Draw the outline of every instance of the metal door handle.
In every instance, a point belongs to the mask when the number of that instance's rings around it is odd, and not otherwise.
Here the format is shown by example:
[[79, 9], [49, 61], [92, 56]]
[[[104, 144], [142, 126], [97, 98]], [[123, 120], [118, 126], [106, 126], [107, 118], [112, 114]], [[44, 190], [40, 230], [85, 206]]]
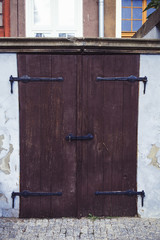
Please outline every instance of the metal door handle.
[[74, 140], [89, 140], [93, 139], [93, 135], [89, 133], [90, 134], [88, 134], [84, 136], [74, 136], [71, 134], [70, 134], [67, 136], [66, 137], [65, 139], [67, 139], [65, 140], [70, 142]]

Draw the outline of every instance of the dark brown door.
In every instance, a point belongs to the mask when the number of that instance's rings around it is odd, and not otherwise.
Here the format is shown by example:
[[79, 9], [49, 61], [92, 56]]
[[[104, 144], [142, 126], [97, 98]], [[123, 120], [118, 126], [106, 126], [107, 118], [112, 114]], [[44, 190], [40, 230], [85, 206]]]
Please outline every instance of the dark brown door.
[[[20, 205], [20, 217], [73, 217], [87, 216], [89, 213], [98, 216], [133, 216], [137, 213], [136, 204], [136, 197], [120, 196], [95, 196], [95, 191], [113, 191], [136, 190], [136, 164], [137, 142], [137, 120], [138, 98], [138, 87], [137, 83], [118, 82], [96, 82], [98, 76], [106, 77], [138, 75], [139, 67], [139, 56], [133, 55], [103, 55], [95, 56], [57, 55], [23, 54], [18, 56], [18, 60], [19, 76], [28, 75], [34, 77], [63, 77], [64, 82], [45, 82], [19, 83], [20, 107], [20, 148], [21, 166], [20, 175], [21, 191], [26, 190], [34, 192], [62, 192], [62, 196], [46, 197], [37, 197], [21, 198]], [[64, 139], [70, 133], [78, 137], [90, 133], [94, 136], [94, 140], [76, 141], [69, 142]]]
[[21, 160], [20, 175], [20, 185], [21, 191], [26, 190], [34, 192], [62, 192], [62, 196], [46, 197], [39, 197], [21, 198], [20, 205], [20, 217], [47, 217], [76, 216], [76, 148], [75, 144], [70, 145], [66, 144], [65, 137], [70, 132], [76, 132], [76, 93], [75, 91], [77, 82], [76, 77], [76, 56], [25, 55], [19, 55], [18, 59], [19, 69], [19, 76], [28, 75], [34, 77], [64, 77], [64, 82], [45, 82], [19, 83], [20, 109], [20, 156]]
[[79, 116], [77, 125], [79, 134], [89, 132], [93, 133], [94, 137], [93, 141], [87, 142], [80, 142], [77, 150], [78, 178], [78, 216], [87, 216], [89, 213], [96, 216], [133, 216], [137, 214], [136, 197], [120, 196], [95, 196], [95, 191], [117, 191], [136, 190], [137, 134], [137, 120], [138, 98], [138, 83], [104, 81], [100, 82], [96, 81], [96, 77], [124, 77], [132, 75], [138, 76], [139, 72], [139, 57], [134, 55], [107, 55], [103, 56], [83, 56], [81, 81], [79, 83], [79, 88], [84, 90], [79, 92], [78, 101], [78, 110]]

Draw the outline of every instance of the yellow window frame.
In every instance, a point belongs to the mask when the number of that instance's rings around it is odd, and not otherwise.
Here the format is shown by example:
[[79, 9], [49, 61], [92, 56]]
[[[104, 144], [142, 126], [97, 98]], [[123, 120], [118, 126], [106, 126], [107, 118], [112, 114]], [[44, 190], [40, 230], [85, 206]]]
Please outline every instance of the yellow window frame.
[[[144, 10], [147, 6], [147, 0], [142, 0], [142, 13], [142, 19], [139, 20], [142, 20], [142, 24], [144, 24], [146, 22], [147, 18], [147, 11], [143, 12]], [[122, 31], [122, 38], [131, 38], [135, 33], [135, 31], [132, 31], [132, 24], [131, 27], [131, 31]], [[121, 7], [124, 8], [129, 8], [133, 9], [133, 2], [132, 0], [131, 1], [131, 7]], [[133, 20], [133, 11], [131, 11], [131, 23]], [[134, 7], [135, 8], [141, 8], [141, 7]], [[136, 20], [135, 18], [134, 20]]]

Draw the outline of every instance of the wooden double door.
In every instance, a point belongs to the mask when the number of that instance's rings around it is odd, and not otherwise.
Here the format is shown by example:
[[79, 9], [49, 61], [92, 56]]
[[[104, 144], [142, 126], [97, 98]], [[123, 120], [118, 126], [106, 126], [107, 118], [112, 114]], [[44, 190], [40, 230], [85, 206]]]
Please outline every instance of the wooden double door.
[[[64, 81], [42, 82], [40, 81], [27, 83], [19, 82], [19, 89], [20, 117], [20, 188], [21, 192], [25, 190], [33, 192], [61, 192], [62, 196], [38, 196], [25, 198], [21, 197], [20, 202], [20, 217], [76, 217], [87, 216], [90, 214], [97, 216], [134, 216], [137, 212], [137, 200], [136, 196], [115, 196], [95, 195], [95, 191], [117, 191], [136, 190], [137, 128], [138, 94], [138, 86], [137, 82], [133, 83], [126, 82], [106, 81], [97, 81], [97, 77], [120, 77], [133, 75], [138, 76], [139, 72], [139, 55], [60, 55], [38, 54], [18, 54], [18, 61], [19, 76], [27, 75], [31, 77], [44, 77], [53, 78], [62, 77]], [[67, 141], [66, 138], [70, 133], [74, 136], [87, 136], [89, 133], [93, 135], [93, 139], [87, 140], [79, 140]]]

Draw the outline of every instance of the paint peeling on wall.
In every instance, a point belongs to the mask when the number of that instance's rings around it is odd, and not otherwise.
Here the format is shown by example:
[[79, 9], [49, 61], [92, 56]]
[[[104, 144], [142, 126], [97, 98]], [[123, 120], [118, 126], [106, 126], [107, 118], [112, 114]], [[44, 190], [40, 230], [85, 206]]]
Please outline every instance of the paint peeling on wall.
[[13, 150], [13, 146], [14, 145], [10, 144], [8, 154], [7, 152], [6, 156], [0, 159], [0, 170], [6, 174], [10, 174], [11, 170], [10, 172], [10, 167], [9, 163], [10, 161], [10, 157], [14, 149]]
[[150, 164], [160, 169], [160, 164], [159, 164], [157, 155], [160, 149], [159, 147], [157, 147], [154, 143], [153, 145], [148, 156], [147, 156], [150, 160], [151, 158], [151, 163]]
[[0, 154], [3, 150], [7, 151], [7, 149], [3, 148], [3, 145], [4, 135], [0, 135]]
[[8, 199], [7, 198], [4, 194], [0, 193], [0, 201], [4, 201], [4, 202], [8, 203]]

